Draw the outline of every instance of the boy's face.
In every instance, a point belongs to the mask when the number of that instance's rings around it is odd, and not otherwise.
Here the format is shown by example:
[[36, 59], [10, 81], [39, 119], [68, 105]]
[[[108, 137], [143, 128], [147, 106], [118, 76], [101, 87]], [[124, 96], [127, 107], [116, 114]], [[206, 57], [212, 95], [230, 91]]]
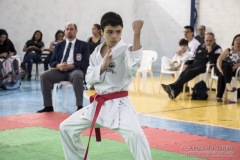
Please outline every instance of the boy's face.
[[102, 31], [102, 34], [105, 40], [107, 46], [110, 48], [114, 47], [120, 40], [121, 39], [122, 29], [123, 29], [122, 26], [118, 25], [119, 26], [114, 26], [114, 27], [110, 25], [106, 26], [104, 29], [104, 31]]
[[184, 52], [186, 52], [188, 48], [188, 45], [180, 45], [180, 50]]

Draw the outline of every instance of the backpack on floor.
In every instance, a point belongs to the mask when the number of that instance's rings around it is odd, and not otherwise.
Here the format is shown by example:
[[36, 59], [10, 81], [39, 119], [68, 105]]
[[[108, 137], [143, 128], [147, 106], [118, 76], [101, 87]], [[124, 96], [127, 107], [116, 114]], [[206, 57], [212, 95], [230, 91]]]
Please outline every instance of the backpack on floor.
[[[22, 77], [21, 73], [19, 69], [19, 65], [18, 60], [15, 59], [11, 61], [9, 60], [0, 61], [0, 87], [4, 89], [10, 90], [12, 89], [16, 89], [20, 87], [21, 83], [21, 77]], [[3, 66], [3, 62], [5, 62], [6, 66]]]
[[193, 92], [191, 100], [207, 100], [208, 98], [208, 94], [207, 92], [208, 90], [205, 82], [203, 80], [195, 84], [194, 89], [193, 87]]

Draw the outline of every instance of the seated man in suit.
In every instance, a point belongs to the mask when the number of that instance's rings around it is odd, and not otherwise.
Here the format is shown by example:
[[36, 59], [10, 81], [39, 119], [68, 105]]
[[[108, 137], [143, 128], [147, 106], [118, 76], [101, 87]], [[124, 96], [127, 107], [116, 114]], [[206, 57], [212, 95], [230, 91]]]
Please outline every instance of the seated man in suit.
[[215, 37], [213, 33], [207, 33], [205, 36], [205, 42], [204, 44], [199, 46], [196, 51], [195, 57], [191, 64], [189, 62], [189, 64], [186, 69], [182, 72], [176, 82], [173, 83], [169, 85], [162, 84], [162, 88], [168, 93], [169, 98], [173, 99], [177, 97], [182, 90], [185, 83], [189, 81], [200, 74], [206, 72], [206, 65], [209, 61], [211, 65], [212, 64], [216, 64], [217, 59], [222, 52], [222, 50], [220, 46], [215, 43]]
[[55, 46], [50, 64], [52, 68], [41, 75], [41, 87], [43, 98], [44, 104], [44, 108], [37, 113], [46, 112], [53, 112], [54, 110], [52, 104], [52, 98], [51, 91], [53, 84], [62, 81], [70, 81], [73, 85], [74, 90], [76, 98], [76, 105], [78, 110], [82, 108], [83, 98], [83, 85], [84, 75], [86, 71], [89, 64], [89, 54], [88, 47], [87, 43], [77, 39], [76, 40], [77, 28], [76, 24], [72, 23], [68, 23], [65, 27], [66, 40], [60, 42]]

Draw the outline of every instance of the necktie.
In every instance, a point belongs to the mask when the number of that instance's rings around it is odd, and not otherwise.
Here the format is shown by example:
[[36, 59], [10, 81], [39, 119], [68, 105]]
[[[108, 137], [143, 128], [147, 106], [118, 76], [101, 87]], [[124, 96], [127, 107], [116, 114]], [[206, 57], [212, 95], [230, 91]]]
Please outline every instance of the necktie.
[[62, 62], [67, 62], [68, 56], [69, 58], [69, 54], [71, 47], [72, 43], [70, 41], [68, 44], [67, 50], [65, 54], [64, 58]]

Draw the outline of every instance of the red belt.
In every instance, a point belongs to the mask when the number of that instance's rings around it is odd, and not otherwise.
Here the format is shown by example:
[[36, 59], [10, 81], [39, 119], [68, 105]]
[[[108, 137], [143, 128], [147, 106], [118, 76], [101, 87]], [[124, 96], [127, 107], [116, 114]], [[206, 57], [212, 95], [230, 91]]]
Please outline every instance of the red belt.
[[[92, 103], [95, 99], [98, 102], [96, 108], [96, 109], [91, 125], [89, 137], [87, 148], [85, 153], [84, 160], [86, 160], [88, 155], [89, 146], [92, 133], [95, 123], [101, 109], [101, 108], [105, 101], [118, 98], [124, 97], [128, 96], [128, 92], [126, 91], [121, 91], [123, 92], [118, 92], [102, 95], [100, 95], [96, 94], [91, 96], [90, 99], [90, 103]], [[97, 141], [101, 141], [101, 139], [100, 128], [95, 128], [96, 139]]]

